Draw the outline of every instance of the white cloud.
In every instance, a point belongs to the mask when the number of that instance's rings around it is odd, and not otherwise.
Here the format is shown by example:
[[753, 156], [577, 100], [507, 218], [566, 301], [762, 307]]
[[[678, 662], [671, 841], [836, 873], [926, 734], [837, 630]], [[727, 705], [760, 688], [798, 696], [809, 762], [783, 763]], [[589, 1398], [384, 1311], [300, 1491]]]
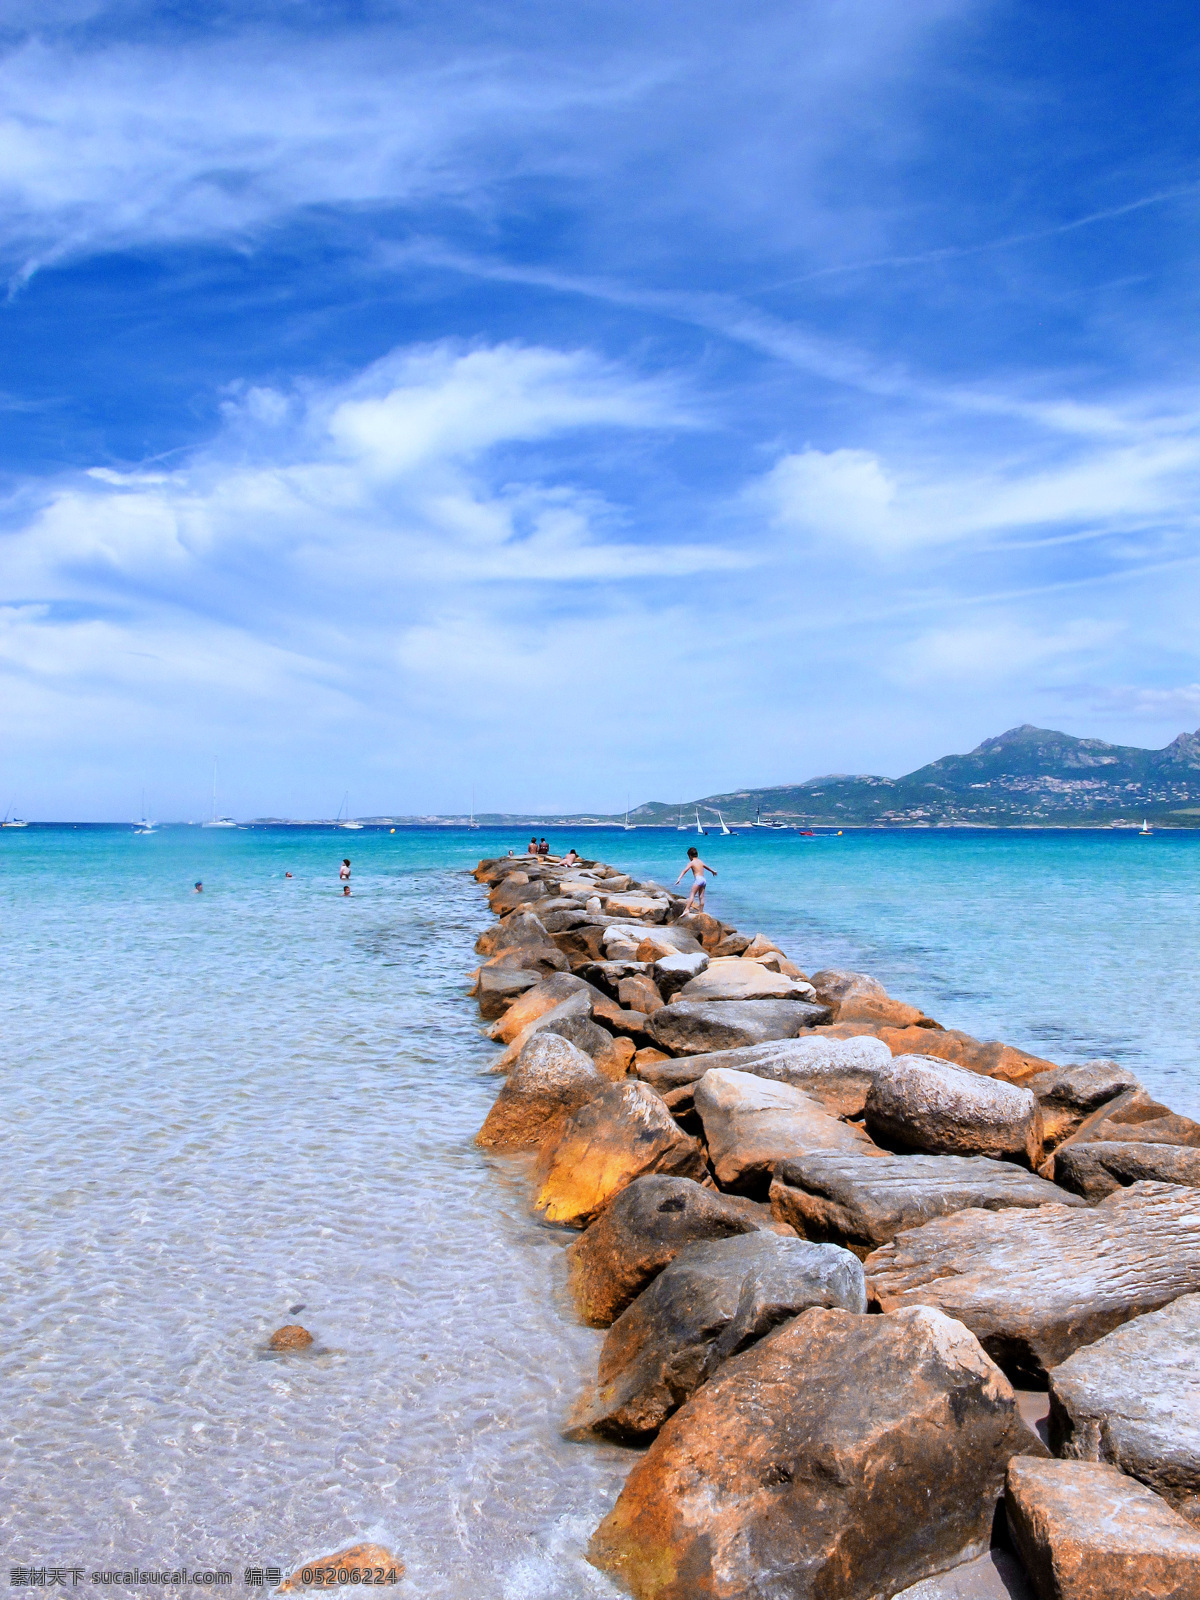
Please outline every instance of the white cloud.
[[932, 628], [910, 639], [894, 653], [888, 674], [902, 686], [927, 688], [953, 684], [959, 689], [989, 687], [1018, 682], [1032, 687], [1047, 664], [1079, 671], [1091, 667], [1100, 651], [1110, 645], [1120, 629], [1110, 622], [1079, 618], [1057, 627], [1036, 626], [1015, 616], [972, 616], [959, 623]]

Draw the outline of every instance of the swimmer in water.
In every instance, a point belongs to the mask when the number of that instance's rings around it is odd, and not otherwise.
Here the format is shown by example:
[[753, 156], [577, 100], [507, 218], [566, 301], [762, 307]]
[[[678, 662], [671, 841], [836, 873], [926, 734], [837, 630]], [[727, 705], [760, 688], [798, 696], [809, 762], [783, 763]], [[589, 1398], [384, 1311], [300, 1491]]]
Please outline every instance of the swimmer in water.
[[351, 864], [349, 858], [344, 858], [339, 873], [339, 879], [343, 884], [348, 886], [351, 875]]
[[716, 870], [706, 865], [699, 857], [697, 847], [688, 847], [688, 861], [675, 881], [677, 885], [689, 870], [693, 873], [693, 882], [682, 914], [686, 915], [693, 909], [703, 912], [706, 887], [705, 872], [710, 872], [715, 879]]
[[350, 884], [346, 883], [343, 887], [343, 893], [344, 897], [350, 896], [351, 892]]
[[203, 885], [201, 881], [196, 881], [194, 885], [194, 892], [199, 893], [203, 892]]
[[285, 879], [292, 879], [293, 875], [290, 871], [285, 871]]

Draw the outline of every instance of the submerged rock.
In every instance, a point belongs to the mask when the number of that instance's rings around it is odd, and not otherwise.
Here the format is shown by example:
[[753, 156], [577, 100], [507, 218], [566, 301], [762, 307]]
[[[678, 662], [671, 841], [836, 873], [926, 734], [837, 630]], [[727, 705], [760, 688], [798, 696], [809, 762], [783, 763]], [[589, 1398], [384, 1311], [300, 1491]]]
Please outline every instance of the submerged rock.
[[795, 1037], [801, 1030], [828, 1019], [828, 1010], [796, 999], [698, 1002], [676, 999], [653, 1015], [650, 1026], [651, 1041], [673, 1054], [688, 1054], [736, 1048], [777, 1039]]
[[594, 1326], [608, 1326], [682, 1250], [688, 1245], [755, 1232], [766, 1222], [754, 1209], [690, 1179], [656, 1174], [635, 1178], [566, 1251], [570, 1289], [581, 1318]]
[[476, 1138], [477, 1144], [489, 1148], [521, 1148], [541, 1144], [556, 1119], [576, 1111], [608, 1087], [609, 1080], [598, 1071], [591, 1060], [566, 1039], [544, 1032], [529, 1037]]
[[[347, 1575], [345, 1582], [362, 1582], [362, 1575], [370, 1571], [372, 1584], [396, 1582], [405, 1572], [404, 1562], [384, 1547], [368, 1543], [361, 1543], [298, 1563], [276, 1592], [289, 1593], [312, 1587], [337, 1587], [341, 1581], [338, 1576], [343, 1570]], [[309, 1571], [313, 1576], [307, 1580], [302, 1575]], [[359, 1576], [354, 1580], [348, 1576], [355, 1571]], [[377, 1578], [376, 1574], [381, 1571], [384, 1576]], [[331, 1568], [333, 1576], [328, 1576]]]
[[1009, 1464], [1005, 1506], [1012, 1538], [1040, 1596], [1056, 1600], [1200, 1600], [1200, 1534], [1151, 1491], [1108, 1465], [1077, 1461], [1036, 1460], [1019, 1457]]
[[1064, 1203], [1063, 1193], [1052, 1184], [1016, 1166], [984, 1157], [863, 1155], [851, 1153], [816, 1151], [776, 1165], [770, 1191], [773, 1215], [790, 1224], [802, 1238], [838, 1243], [865, 1256], [907, 1230], [925, 1225], [934, 1218], [974, 1207], [993, 1211]]
[[990, 1079], [926, 1056], [895, 1057], [890, 1070], [874, 1080], [865, 1102], [866, 1126], [875, 1140], [895, 1147], [933, 1154], [980, 1155], [1023, 1159], [1036, 1168], [1041, 1158], [1041, 1124], [1037, 1102], [1031, 1091]]
[[884, 1311], [918, 1303], [933, 1305], [967, 1325], [1002, 1368], [1031, 1388], [1044, 1386], [1048, 1372], [1085, 1344], [1091, 1344], [1125, 1322], [1200, 1289], [1200, 1209], [1194, 1191], [1179, 1186], [1142, 1182], [1114, 1193], [1094, 1207], [1043, 1206], [1035, 1210], [963, 1211], [903, 1233], [866, 1259], [869, 1295]]
[[568, 1430], [576, 1434], [590, 1429], [625, 1442], [643, 1442], [730, 1356], [749, 1346], [779, 1323], [815, 1305], [865, 1312], [865, 1286], [860, 1263], [846, 1251], [762, 1232], [685, 1246], [613, 1323], [601, 1351], [597, 1386], [575, 1409]]
[[572, 1116], [544, 1144], [539, 1158], [537, 1208], [547, 1220], [583, 1229], [633, 1179], [649, 1172], [673, 1173], [698, 1179], [706, 1175], [703, 1154], [698, 1142], [680, 1129], [661, 1099], [648, 1085], [628, 1079], [624, 1084], [614, 1084]]
[[274, 1351], [283, 1351], [307, 1349], [314, 1343], [313, 1336], [299, 1324], [284, 1325], [273, 1332], [268, 1341], [268, 1348]]
[[1128, 1141], [1075, 1143], [1057, 1152], [1053, 1159], [1053, 1179], [1056, 1184], [1091, 1201], [1096, 1201], [1117, 1190], [1142, 1180], [1176, 1183], [1200, 1189], [1200, 1150], [1186, 1146]]
[[694, 1089], [694, 1105], [701, 1119], [715, 1176], [721, 1186], [766, 1195], [773, 1168], [781, 1161], [819, 1149], [863, 1152], [875, 1148], [864, 1130], [829, 1116], [818, 1102], [788, 1084], [771, 1082], [744, 1072], [716, 1069], [706, 1072]]
[[1016, 1452], [1043, 1450], [1021, 1421], [1012, 1387], [962, 1326], [927, 1308], [871, 1318], [842, 1310], [812, 1309], [791, 1320], [724, 1366], [668, 1421], [593, 1537], [588, 1557], [642, 1600], [742, 1600], [751, 1596], [787, 1596], [789, 1600], [870, 1600], [986, 1551], [1007, 1463]]
[[1161, 1310], [1140, 1316], [1071, 1356], [1050, 1374], [1050, 1444], [1057, 1456], [1109, 1463], [1148, 1486], [1195, 1524], [1200, 1525], [1200, 1294], [1187, 1294]]

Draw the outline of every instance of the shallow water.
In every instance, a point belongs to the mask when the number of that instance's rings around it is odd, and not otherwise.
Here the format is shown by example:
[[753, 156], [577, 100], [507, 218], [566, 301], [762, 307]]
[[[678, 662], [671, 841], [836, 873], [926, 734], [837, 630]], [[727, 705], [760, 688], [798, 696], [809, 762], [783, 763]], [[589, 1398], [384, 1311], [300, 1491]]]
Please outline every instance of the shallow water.
[[[497, 1087], [478, 1073], [492, 1054], [462, 983], [487, 906], [463, 868], [520, 840], [501, 834], [166, 830], [146, 839], [122, 830], [31, 829], [0, 834], [0, 977], [6, 1182], [0, 1195], [0, 1522], [9, 1565], [229, 1567], [239, 1594], [245, 1565], [283, 1566], [364, 1538], [393, 1548], [409, 1567], [399, 1594], [454, 1597], [581, 1597], [614, 1592], [582, 1559], [588, 1534], [613, 1501], [633, 1457], [614, 1447], [564, 1444], [556, 1430], [594, 1365], [601, 1335], [576, 1326], [562, 1297], [562, 1236], [530, 1221], [524, 1165], [480, 1154], [471, 1142]], [[1069, 1059], [1114, 1054], [1181, 1110], [1200, 1111], [1193, 969], [1200, 928], [1200, 840], [1182, 836], [912, 834], [809, 840], [787, 835], [697, 840], [719, 873], [709, 908], [744, 928], [774, 933], [807, 971], [828, 963], [863, 965], [943, 1021]], [[552, 838], [662, 878], [679, 869], [684, 836], [637, 832]], [[288, 1320], [310, 1328], [320, 1353], [268, 1356], [264, 1339]], [[353, 856], [355, 895], [339, 897], [337, 860]]]

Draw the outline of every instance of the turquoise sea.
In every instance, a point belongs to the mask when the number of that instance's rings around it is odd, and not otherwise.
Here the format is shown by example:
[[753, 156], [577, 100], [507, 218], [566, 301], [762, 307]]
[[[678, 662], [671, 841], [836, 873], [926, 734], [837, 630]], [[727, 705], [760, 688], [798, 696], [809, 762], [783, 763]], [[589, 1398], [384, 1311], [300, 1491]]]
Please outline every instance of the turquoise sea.
[[[575, 1325], [562, 1296], [562, 1235], [531, 1220], [524, 1163], [480, 1154], [471, 1142], [497, 1088], [464, 981], [487, 906], [467, 867], [526, 842], [519, 831], [236, 830], [33, 827], [0, 833], [0, 976], [6, 1181], [0, 1193], [0, 1528], [9, 1565], [226, 1568], [244, 1595], [243, 1568], [292, 1563], [365, 1538], [391, 1547], [408, 1565], [398, 1595], [548, 1599], [613, 1593], [581, 1558], [588, 1534], [613, 1501], [632, 1457], [616, 1447], [565, 1444], [556, 1431], [594, 1365], [601, 1335]], [[735, 837], [593, 830], [549, 839], [669, 882], [693, 840], [718, 872], [708, 907], [744, 930], [770, 932], [808, 972], [826, 964], [863, 967], [946, 1024], [1025, 1045], [1058, 1061], [1114, 1055], [1178, 1110], [1200, 1115], [1195, 966], [1200, 940], [1200, 836], [1103, 833], [752, 834]], [[315, 1354], [269, 1356], [264, 1339], [287, 1321], [302, 1321], [318, 1339]], [[342, 855], [352, 857], [354, 893], [343, 900], [336, 877]]]

